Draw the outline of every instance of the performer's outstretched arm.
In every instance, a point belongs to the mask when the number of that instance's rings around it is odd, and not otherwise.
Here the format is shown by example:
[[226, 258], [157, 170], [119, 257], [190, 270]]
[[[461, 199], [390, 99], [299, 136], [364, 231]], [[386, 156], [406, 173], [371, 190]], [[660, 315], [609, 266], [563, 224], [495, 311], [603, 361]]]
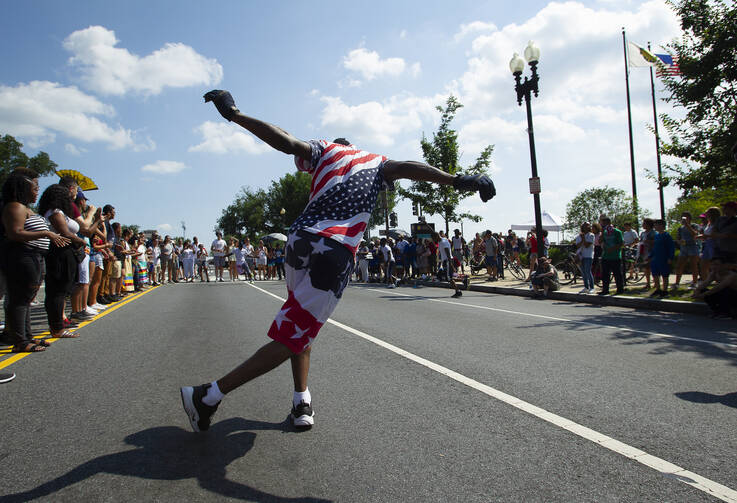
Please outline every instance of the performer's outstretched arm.
[[419, 181], [425, 181], [445, 185], [451, 185], [458, 191], [479, 191], [482, 201], [487, 202], [497, 194], [493, 183], [487, 175], [458, 175], [454, 176], [444, 171], [424, 163], [413, 161], [401, 161], [387, 160], [384, 165], [384, 177], [389, 183], [401, 178]]
[[296, 138], [277, 126], [262, 121], [245, 115], [238, 110], [230, 93], [222, 90], [213, 90], [204, 95], [205, 101], [212, 101], [221, 115], [228, 120], [235, 122], [275, 149], [287, 154], [297, 156], [309, 160], [311, 156], [311, 149], [308, 143]]
[[452, 185], [455, 177], [452, 175], [437, 168], [421, 162], [411, 161], [403, 161], [387, 160], [384, 165], [384, 177], [388, 182], [392, 182], [398, 179], [409, 179], [417, 181], [425, 181], [445, 185]]

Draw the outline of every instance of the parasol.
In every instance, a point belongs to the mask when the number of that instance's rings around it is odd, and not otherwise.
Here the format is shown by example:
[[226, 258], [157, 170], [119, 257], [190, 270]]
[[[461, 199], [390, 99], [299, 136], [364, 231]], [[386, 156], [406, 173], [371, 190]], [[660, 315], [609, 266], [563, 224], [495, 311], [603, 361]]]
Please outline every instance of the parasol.
[[80, 188], [84, 191], [97, 190], [98, 188], [92, 179], [75, 170], [66, 169], [66, 170], [54, 171], [60, 178], [66, 176], [70, 176], [75, 179]]
[[281, 233], [272, 233], [267, 235], [262, 238], [264, 240], [275, 240], [282, 241], [286, 242], [288, 237]]

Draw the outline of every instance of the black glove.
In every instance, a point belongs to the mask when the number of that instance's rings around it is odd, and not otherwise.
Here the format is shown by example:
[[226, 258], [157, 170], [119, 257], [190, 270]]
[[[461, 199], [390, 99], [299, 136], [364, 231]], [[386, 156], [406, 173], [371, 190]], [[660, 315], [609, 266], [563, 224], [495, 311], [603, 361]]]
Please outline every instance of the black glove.
[[205, 94], [204, 97], [206, 103], [212, 101], [221, 115], [230, 122], [236, 113], [240, 111], [235, 106], [234, 100], [228, 91], [220, 90], [212, 90]]
[[492, 180], [487, 175], [459, 175], [454, 178], [453, 185], [456, 190], [463, 191], [479, 191], [482, 201], [485, 202], [492, 198], [497, 194]]

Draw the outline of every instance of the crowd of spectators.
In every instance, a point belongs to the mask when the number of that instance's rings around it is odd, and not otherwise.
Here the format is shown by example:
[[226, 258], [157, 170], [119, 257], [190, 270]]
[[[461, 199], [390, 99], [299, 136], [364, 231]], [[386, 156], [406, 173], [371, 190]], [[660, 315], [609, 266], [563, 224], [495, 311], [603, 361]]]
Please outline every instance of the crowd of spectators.
[[[685, 288], [693, 290], [692, 296], [707, 301], [717, 315], [737, 315], [737, 202], [726, 202], [721, 207], [710, 207], [700, 214], [697, 223], [689, 212], [683, 212], [679, 226], [671, 233], [664, 220], [642, 219], [642, 230], [638, 233], [631, 222], [624, 223], [621, 229], [614, 225], [610, 217], [603, 215], [594, 223], [584, 222], [572, 244], [584, 284], [579, 293], [604, 295], [624, 293], [625, 282], [637, 274], [645, 274], [645, 290], [650, 297], [664, 298], [681, 289], [681, 279], [688, 276], [692, 279]], [[381, 282], [391, 289], [399, 282], [414, 279], [449, 281], [485, 271], [488, 281], [504, 280], [505, 269], [510, 262], [522, 267], [521, 256], [525, 256], [529, 263], [529, 273], [526, 279], [534, 296], [543, 296], [560, 288], [559, 273], [550, 260], [550, 245], [547, 231], [543, 230], [543, 245], [539, 251], [535, 229], [531, 229], [524, 238], [509, 230], [506, 234], [489, 232], [479, 233], [468, 243], [456, 228], [449, 239], [442, 231], [425, 238], [403, 236], [370, 240], [361, 244], [356, 256], [356, 280], [362, 282]], [[601, 284], [600, 291], [595, 290], [595, 279]], [[613, 279], [615, 291], [609, 291]]]
[[[210, 281], [208, 262], [214, 266], [214, 281], [222, 282], [226, 270], [230, 281], [280, 280], [285, 277], [283, 244], [277, 241], [252, 245], [249, 238], [224, 240], [219, 232], [209, 249], [195, 237], [191, 240], [136, 232], [117, 223], [115, 208], [108, 203], [100, 208], [91, 205], [73, 177], [63, 177], [38, 197], [38, 174], [20, 167], [11, 173], [2, 187], [2, 224], [0, 228], [0, 294], [5, 296], [5, 323], [1, 340], [16, 352], [43, 352], [50, 343], [32, 334], [29, 312], [41, 285], [45, 283], [44, 304], [51, 338], [77, 338], [77, 333], [69, 330], [132, 293], [168, 283]], [[737, 202], [727, 202], [720, 207], [708, 207], [695, 223], [692, 214], [684, 212], [673, 240], [664, 220], [644, 219], [639, 235], [628, 221], [619, 230], [605, 214], [595, 223], [584, 222], [573, 243], [583, 276], [583, 294], [594, 294], [594, 269], [601, 280], [600, 296], [610, 294], [610, 278], [614, 278], [617, 294], [624, 293], [625, 276], [634, 274], [634, 263], [641, 263], [650, 297], [668, 297], [670, 288], [678, 289], [687, 270], [694, 296], [707, 302], [718, 316], [737, 316]], [[510, 230], [505, 234], [488, 231], [476, 234], [469, 244], [457, 228], [449, 239], [443, 231], [424, 237], [381, 238], [362, 243], [357, 252], [355, 273], [357, 282], [382, 282], [393, 289], [398, 282], [413, 279], [453, 281], [485, 270], [488, 282], [504, 278], [505, 262], [522, 266], [520, 256], [526, 254], [529, 261], [529, 283], [534, 295], [545, 295], [559, 288], [558, 273], [550, 261], [547, 234], [544, 230], [541, 250], [534, 229], [523, 238]], [[68, 298], [72, 309], [65, 312]]]
[[[430, 233], [430, 237], [418, 237], [400, 236], [396, 239], [388, 238], [375, 239], [362, 243], [357, 253], [357, 262], [356, 273], [358, 281], [369, 282], [385, 282], [389, 288], [393, 288], [396, 283], [408, 279], [423, 279], [448, 280], [459, 277], [464, 278], [481, 271], [486, 271], [488, 281], [496, 281], [504, 278], [504, 260], [510, 260], [521, 266], [520, 254], [533, 249], [531, 273], [537, 267], [537, 251], [534, 231], [529, 232], [526, 238], [519, 238], [510, 230], [506, 235], [488, 230], [482, 234], [476, 233], [475, 238], [468, 244], [459, 229], [455, 229], [452, 236], [448, 238], [443, 231]], [[549, 244], [545, 231], [545, 246], [543, 255], [547, 255]]]
[[41, 352], [51, 344], [44, 338], [36, 337], [32, 331], [30, 309], [43, 283], [43, 296], [50, 338], [75, 338], [79, 335], [71, 330], [132, 293], [168, 283], [210, 281], [207, 258], [212, 254], [216, 281], [223, 281], [223, 270], [228, 269], [230, 280], [278, 279], [284, 278], [284, 257], [282, 245], [268, 246], [261, 242], [254, 248], [248, 240], [224, 242], [220, 234], [208, 250], [195, 236], [192, 241], [154, 234], [147, 236], [117, 222], [115, 209], [110, 203], [98, 208], [90, 203], [74, 178], [65, 176], [47, 188], [39, 198], [38, 174], [30, 169], [18, 168], [9, 175], [2, 187], [0, 238], [0, 297], [4, 298], [5, 321], [2, 327], [1, 342], [12, 347], [13, 352]]
[[680, 225], [674, 229], [667, 229], [666, 220], [645, 218], [642, 222], [642, 230], [639, 234], [634, 230], [631, 222], [624, 223], [621, 230], [612, 225], [611, 219], [602, 215], [597, 223], [584, 222], [575, 241], [576, 254], [579, 259], [584, 281], [584, 289], [579, 293], [594, 293], [594, 275], [592, 271], [597, 264], [602, 286], [600, 296], [609, 294], [610, 278], [614, 277], [617, 293], [624, 293], [625, 277], [632, 278], [636, 267], [640, 267], [645, 277], [644, 291], [652, 290], [650, 297], [664, 298], [681, 289], [682, 278], [688, 273], [692, 280], [685, 287], [693, 291], [692, 296], [706, 301], [717, 315], [737, 316], [737, 202], [729, 201], [718, 207], [714, 206], [707, 209], [695, 220], [690, 212], [684, 211], [680, 216]]

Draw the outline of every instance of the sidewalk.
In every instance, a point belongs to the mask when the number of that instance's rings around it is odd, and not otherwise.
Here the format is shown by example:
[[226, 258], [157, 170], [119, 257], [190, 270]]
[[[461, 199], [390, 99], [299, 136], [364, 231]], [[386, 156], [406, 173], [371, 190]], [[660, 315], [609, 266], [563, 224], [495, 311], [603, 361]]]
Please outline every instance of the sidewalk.
[[[641, 293], [644, 288], [644, 281], [638, 284], [626, 286], [624, 295], [611, 295], [601, 296], [596, 294], [581, 294], [577, 293], [584, 287], [580, 281], [569, 285], [562, 285], [560, 290], [549, 293], [549, 299], [609, 306], [625, 307], [655, 311], [707, 315], [711, 312], [704, 302], [651, 298], [639, 296], [634, 292]], [[481, 292], [532, 297], [528, 282], [521, 281], [511, 276], [510, 271], [505, 271], [506, 279], [489, 282], [485, 274], [471, 277], [468, 290]], [[449, 282], [427, 281], [418, 280], [418, 285], [446, 288], [450, 288]], [[412, 285], [415, 280], [409, 280], [407, 284]], [[615, 287], [612, 283], [611, 291], [614, 291]], [[597, 292], [601, 289], [597, 288]]]

